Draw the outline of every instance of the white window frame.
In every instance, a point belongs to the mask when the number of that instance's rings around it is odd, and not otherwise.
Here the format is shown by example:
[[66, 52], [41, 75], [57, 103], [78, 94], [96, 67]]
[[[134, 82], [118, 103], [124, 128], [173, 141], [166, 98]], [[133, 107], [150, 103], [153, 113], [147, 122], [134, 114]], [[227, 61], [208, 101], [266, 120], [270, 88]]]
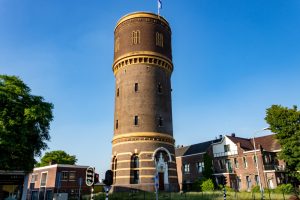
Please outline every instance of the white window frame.
[[[46, 171], [41, 173], [40, 182], [40, 187], [46, 187], [47, 186], [48, 172], [49, 171]], [[45, 185], [42, 185], [42, 182], [43, 174], [47, 174], [46, 175]]]

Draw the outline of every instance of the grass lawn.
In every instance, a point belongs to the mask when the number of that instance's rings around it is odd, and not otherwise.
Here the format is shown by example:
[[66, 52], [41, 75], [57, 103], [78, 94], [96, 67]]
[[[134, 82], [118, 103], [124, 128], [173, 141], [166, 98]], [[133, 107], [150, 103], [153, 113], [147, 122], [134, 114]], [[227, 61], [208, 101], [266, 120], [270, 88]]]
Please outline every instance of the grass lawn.
[[[217, 191], [213, 192], [191, 192], [180, 194], [182, 193], [159, 193], [159, 199], [162, 200], [223, 200], [223, 192], [221, 191]], [[131, 193], [123, 192], [121, 193], [113, 193], [109, 195], [109, 200], [155, 200], [155, 193], [143, 192], [139, 192]], [[261, 195], [260, 193], [242, 192], [227, 192], [227, 200], [250, 200], [252, 199], [259, 200]], [[285, 194], [287, 195], [272, 193], [265, 193], [265, 200], [279, 200], [288, 199], [290, 195]], [[94, 200], [104, 200], [105, 198], [105, 193], [99, 193], [95, 195]], [[90, 199], [90, 197], [86, 195], [84, 199]]]

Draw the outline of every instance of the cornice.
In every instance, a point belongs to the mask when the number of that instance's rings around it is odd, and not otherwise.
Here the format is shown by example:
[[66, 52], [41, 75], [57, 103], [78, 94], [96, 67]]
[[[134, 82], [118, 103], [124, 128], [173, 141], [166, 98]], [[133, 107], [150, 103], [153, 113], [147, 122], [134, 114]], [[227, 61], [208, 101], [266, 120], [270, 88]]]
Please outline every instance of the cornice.
[[155, 20], [162, 23], [164, 25], [168, 27], [169, 27], [169, 24], [166, 19], [165, 19], [161, 16], [159, 16], [156, 14], [148, 12], [133, 12], [135, 13], [130, 13], [124, 16], [118, 21], [116, 26], [115, 29], [116, 30], [119, 25], [126, 21], [137, 18], [146, 18]]

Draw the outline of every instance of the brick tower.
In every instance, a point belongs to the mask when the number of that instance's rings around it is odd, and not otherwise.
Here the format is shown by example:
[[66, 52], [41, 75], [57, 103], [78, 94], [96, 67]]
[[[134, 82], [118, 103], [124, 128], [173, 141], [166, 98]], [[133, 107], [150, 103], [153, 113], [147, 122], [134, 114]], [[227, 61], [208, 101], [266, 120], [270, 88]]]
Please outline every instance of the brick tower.
[[155, 14], [143, 12], [138, 12], [126, 15], [119, 20], [114, 31], [114, 57], [113, 70], [116, 81], [114, 122], [114, 136], [112, 142], [112, 154], [111, 167], [114, 173], [114, 179], [113, 190], [116, 191], [134, 189], [150, 191], [154, 191], [154, 177], [158, 177], [159, 189], [165, 191], [178, 191], [178, 183], [175, 159], [175, 153], [172, 122], [171, 93], [172, 92], [170, 78], [173, 70], [171, 44], [171, 30], [167, 21], [162, 17]]

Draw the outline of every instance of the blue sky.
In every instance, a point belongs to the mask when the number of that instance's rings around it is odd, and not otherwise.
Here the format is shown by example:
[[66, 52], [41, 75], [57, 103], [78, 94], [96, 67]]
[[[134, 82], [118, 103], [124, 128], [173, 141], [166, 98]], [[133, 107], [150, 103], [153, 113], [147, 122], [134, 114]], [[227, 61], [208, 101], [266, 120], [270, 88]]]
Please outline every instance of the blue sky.
[[[169, 21], [173, 33], [172, 38], [174, 69], [172, 77], [173, 122], [176, 144], [187, 145], [212, 139], [221, 134], [228, 134], [235, 132], [237, 136], [251, 137], [254, 132], [267, 126], [264, 120], [265, 110], [273, 104], [280, 104], [286, 106], [299, 105], [300, 95], [299, 89], [300, 83], [300, 0], [294, 0], [242, 0], [163, 0], [163, 8], [161, 14]], [[158, 12], [156, 0], [111, 0], [107, 1], [93, 0], [42, 0], [0, 0], [0, 74], [17, 75], [32, 89], [33, 94], [44, 96], [46, 100], [54, 104], [54, 120], [51, 125], [51, 140], [48, 144], [50, 150], [63, 150], [78, 157], [78, 164], [95, 166], [98, 172], [103, 173], [109, 168], [111, 153], [111, 141], [113, 133], [114, 91], [114, 77], [111, 69], [113, 60], [113, 33], [114, 27], [119, 18], [128, 13], [136, 11]], [[261, 132], [257, 135], [268, 134]]]

